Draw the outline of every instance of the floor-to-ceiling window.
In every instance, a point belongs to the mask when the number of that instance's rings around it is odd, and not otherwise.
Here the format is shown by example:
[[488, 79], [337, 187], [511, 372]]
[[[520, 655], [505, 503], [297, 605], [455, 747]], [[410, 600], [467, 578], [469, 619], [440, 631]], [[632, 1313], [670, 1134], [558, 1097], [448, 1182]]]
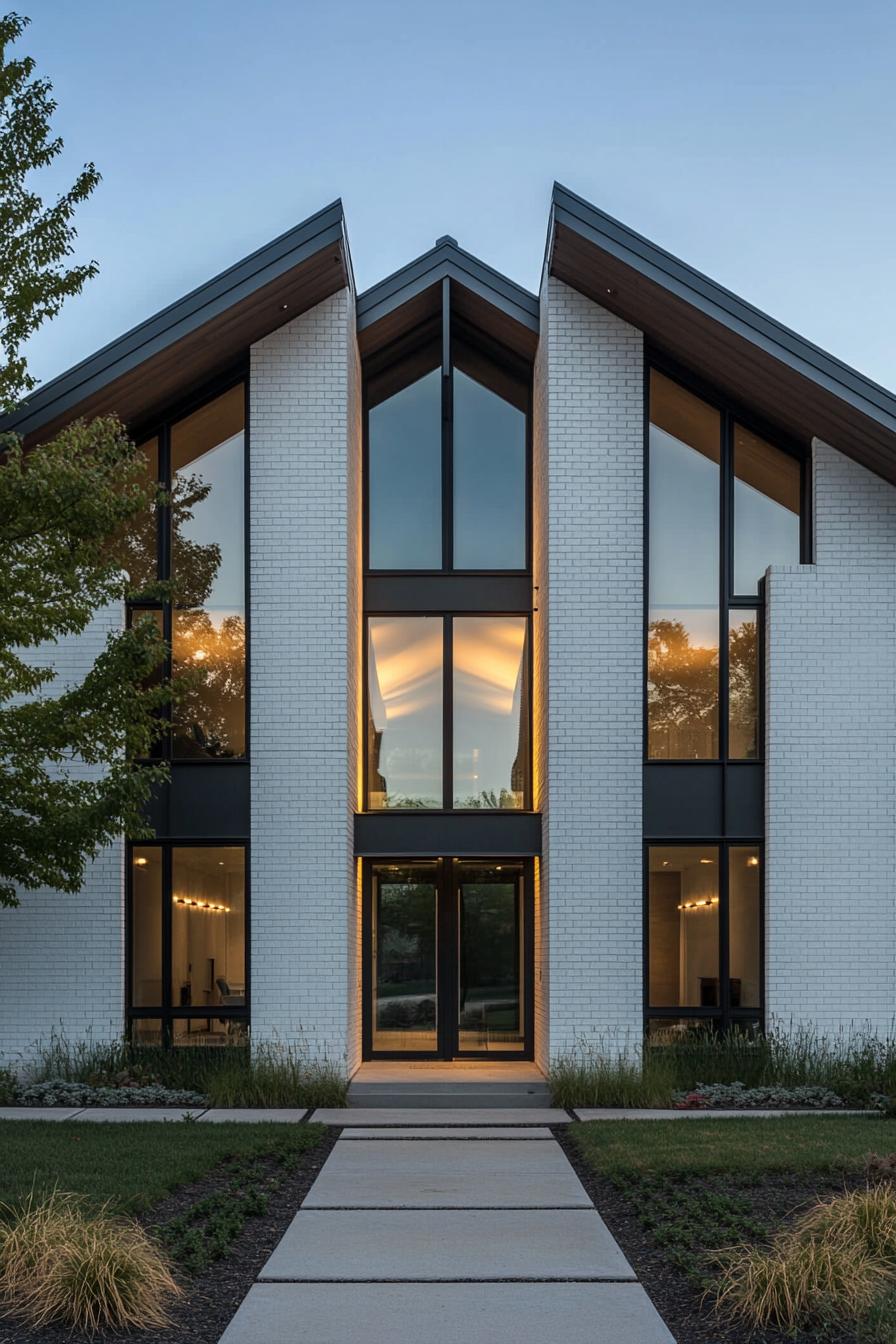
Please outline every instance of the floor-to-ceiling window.
[[756, 1024], [762, 1021], [761, 759], [762, 755], [762, 580], [769, 565], [799, 563], [804, 551], [804, 463], [798, 449], [748, 425], [745, 416], [655, 366], [649, 376], [647, 633], [646, 637], [646, 839], [645, 1016], [653, 1036], [669, 1038], [700, 1024]]
[[[529, 423], [532, 365], [475, 330], [454, 309], [449, 281], [441, 288], [441, 310], [414, 340], [403, 340], [365, 365], [365, 723], [363, 810], [391, 821], [395, 858], [369, 859], [365, 864], [364, 1044], [366, 1054], [442, 1056], [492, 1054], [519, 1057], [532, 1049], [531, 936], [532, 889], [529, 860], [504, 858], [502, 819], [531, 810], [531, 631]], [[487, 815], [493, 819], [488, 849], [427, 851], [418, 824], [425, 814], [455, 817]]]
[[227, 815], [227, 790], [216, 784], [226, 766], [238, 770], [247, 757], [245, 477], [246, 384], [241, 379], [161, 420], [146, 434], [136, 434], [145, 458], [147, 479], [159, 483], [159, 503], [146, 515], [133, 519], [118, 541], [122, 565], [129, 577], [128, 620], [152, 620], [168, 643], [166, 669], [177, 687], [176, 699], [164, 712], [165, 729], [154, 749], [155, 756], [170, 760], [172, 772], [184, 771], [155, 821], [159, 842], [132, 846], [127, 883], [127, 941], [126, 1012], [134, 1041], [142, 1042], [231, 1044], [243, 1040], [248, 1021], [245, 829], [235, 834], [219, 818]]
[[128, 896], [128, 1017], [133, 1041], [143, 1044], [207, 1045], [242, 1043], [248, 1026], [246, 853], [244, 845], [164, 843], [133, 844], [129, 851]]

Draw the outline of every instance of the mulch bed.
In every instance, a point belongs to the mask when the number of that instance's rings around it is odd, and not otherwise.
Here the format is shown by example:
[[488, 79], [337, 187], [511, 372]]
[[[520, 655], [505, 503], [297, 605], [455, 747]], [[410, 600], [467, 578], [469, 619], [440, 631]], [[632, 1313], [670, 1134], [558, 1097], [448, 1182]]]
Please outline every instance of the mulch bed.
[[[271, 1193], [266, 1214], [250, 1217], [223, 1257], [211, 1263], [201, 1274], [185, 1282], [185, 1295], [172, 1307], [172, 1325], [161, 1331], [104, 1332], [89, 1337], [93, 1344], [197, 1344], [216, 1344], [295, 1214], [331, 1151], [341, 1131], [329, 1127], [315, 1149], [299, 1154], [294, 1170], [285, 1171], [272, 1160], [269, 1168], [281, 1184]], [[146, 1226], [163, 1225], [187, 1211], [198, 1201], [227, 1187], [227, 1175], [216, 1169], [195, 1183], [181, 1187], [139, 1218]], [[58, 1326], [36, 1330], [0, 1320], [0, 1344], [72, 1344], [87, 1337]]]
[[[636, 1204], [613, 1182], [596, 1174], [585, 1162], [563, 1126], [553, 1131], [582, 1183], [656, 1307], [679, 1344], [820, 1344], [818, 1333], [787, 1336], [777, 1331], [751, 1332], [742, 1325], [727, 1329], [708, 1303], [704, 1303], [701, 1290], [669, 1261], [668, 1254], [641, 1222]], [[789, 1177], [776, 1172], [765, 1185], [737, 1186], [738, 1193], [748, 1195], [757, 1220], [774, 1232], [793, 1215], [818, 1200], [865, 1184], [865, 1176], [802, 1175]], [[698, 1196], [701, 1188], [709, 1192], [719, 1189], [720, 1183], [694, 1176], [681, 1184], [689, 1197]], [[824, 1344], [857, 1344], [853, 1333], [825, 1333]]]

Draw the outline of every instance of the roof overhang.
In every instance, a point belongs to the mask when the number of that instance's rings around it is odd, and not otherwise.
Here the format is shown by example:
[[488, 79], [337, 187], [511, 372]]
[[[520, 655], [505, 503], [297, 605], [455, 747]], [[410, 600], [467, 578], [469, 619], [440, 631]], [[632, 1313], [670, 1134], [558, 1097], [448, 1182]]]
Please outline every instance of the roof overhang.
[[694, 371], [728, 397], [807, 446], [816, 435], [892, 483], [896, 483], [896, 397], [884, 389], [558, 184], [554, 188], [546, 258], [550, 273], [642, 331], [652, 347], [670, 359]]
[[451, 238], [443, 238], [435, 247], [357, 297], [358, 344], [363, 358], [397, 342], [410, 333], [439, 318], [442, 302], [442, 283], [447, 279], [450, 283], [452, 312], [509, 350], [529, 361], [534, 359], [539, 333], [539, 298], [460, 248]]
[[249, 346], [350, 283], [351, 269], [341, 201], [336, 201], [34, 392], [9, 415], [0, 419], [0, 431], [14, 431], [33, 440], [46, 439], [74, 417], [114, 412], [131, 428], [148, 420], [245, 355]]

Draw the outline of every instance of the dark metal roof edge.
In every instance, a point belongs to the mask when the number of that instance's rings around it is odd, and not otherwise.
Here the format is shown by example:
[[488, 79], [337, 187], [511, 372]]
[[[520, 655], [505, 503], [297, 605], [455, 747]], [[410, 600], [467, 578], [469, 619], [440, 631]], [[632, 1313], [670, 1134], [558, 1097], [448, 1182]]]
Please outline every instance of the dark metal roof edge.
[[800, 372], [825, 386], [832, 393], [891, 430], [896, 431], [896, 396], [886, 389], [660, 247], [555, 182], [547, 244], [552, 255], [555, 222], [563, 224], [680, 297]]
[[0, 419], [0, 431], [30, 432], [75, 405], [78, 401], [198, 327], [237, 301], [337, 241], [342, 246], [347, 280], [351, 274], [341, 199], [336, 201], [184, 295], [33, 392], [14, 411]]
[[452, 242], [444, 241], [360, 294], [357, 301], [358, 328], [362, 330], [447, 276], [470, 289], [529, 329], [538, 331], [539, 299], [513, 281]]

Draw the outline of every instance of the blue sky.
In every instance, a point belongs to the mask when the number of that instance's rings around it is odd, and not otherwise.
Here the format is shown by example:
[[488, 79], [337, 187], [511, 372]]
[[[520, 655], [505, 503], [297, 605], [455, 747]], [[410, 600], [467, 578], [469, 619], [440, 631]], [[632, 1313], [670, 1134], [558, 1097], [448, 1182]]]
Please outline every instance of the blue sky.
[[896, 388], [896, 98], [896, 7], [891, 0], [697, 0], [551, 0], [454, 0], [440, 4], [377, 0], [31, 0], [32, 26], [21, 43], [55, 85], [65, 160], [45, 178], [47, 193], [92, 158], [105, 178], [79, 219], [79, 254], [99, 260], [101, 276], [31, 343], [31, 369], [45, 380], [334, 199], [344, 200], [358, 287], [365, 288], [424, 250], [443, 232], [530, 289], [538, 286], [552, 182], [555, 178], [875, 379]]

